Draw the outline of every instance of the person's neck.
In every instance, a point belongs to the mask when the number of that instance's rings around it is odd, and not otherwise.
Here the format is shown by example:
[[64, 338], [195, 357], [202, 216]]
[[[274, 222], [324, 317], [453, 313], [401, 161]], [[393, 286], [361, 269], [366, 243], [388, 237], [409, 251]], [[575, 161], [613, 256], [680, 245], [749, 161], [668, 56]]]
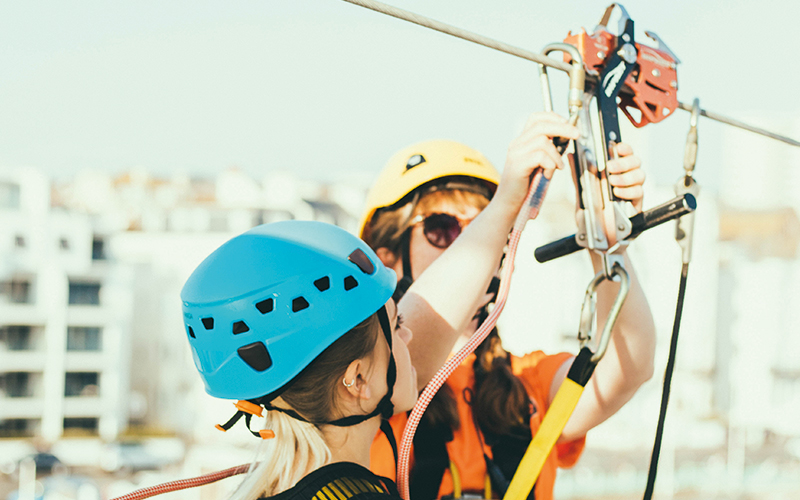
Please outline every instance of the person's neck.
[[330, 425], [323, 429], [323, 436], [331, 452], [331, 462], [353, 462], [369, 469], [370, 461], [370, 449], [375, 436], [380, 428], [380, 416], [376, 416], [354, 426], [340, 427]]

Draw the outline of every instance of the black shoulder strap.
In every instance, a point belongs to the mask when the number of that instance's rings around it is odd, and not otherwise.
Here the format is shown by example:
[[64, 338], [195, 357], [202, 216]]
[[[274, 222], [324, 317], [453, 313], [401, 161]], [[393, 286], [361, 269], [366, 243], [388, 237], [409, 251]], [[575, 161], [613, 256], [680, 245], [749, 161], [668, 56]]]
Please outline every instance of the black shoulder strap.
[[395, 484], [390, 480], [373, 474], [361, 466], [351, 463], [333, 463], [313, 472], [302, 479], [292, 488], [269, 498], [269, 500], [400, 500]]

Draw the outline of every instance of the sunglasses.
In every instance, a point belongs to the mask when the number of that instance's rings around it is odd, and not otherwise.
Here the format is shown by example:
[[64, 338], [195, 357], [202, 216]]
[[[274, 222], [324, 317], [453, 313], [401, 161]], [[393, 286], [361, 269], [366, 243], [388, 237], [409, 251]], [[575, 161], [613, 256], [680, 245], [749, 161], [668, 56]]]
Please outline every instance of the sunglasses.
[[419, 215], [413, 218], [410, 222], [410, 227], [419, 223], [423, 223], [423, 231], [425, 236], [429, 243], [435, 247], [443, 249], [449, 247], [461, 233], [464, 228], [471, 220], [462, 220], [452, 215], [444, 213], [434, 213], [427, 215]]

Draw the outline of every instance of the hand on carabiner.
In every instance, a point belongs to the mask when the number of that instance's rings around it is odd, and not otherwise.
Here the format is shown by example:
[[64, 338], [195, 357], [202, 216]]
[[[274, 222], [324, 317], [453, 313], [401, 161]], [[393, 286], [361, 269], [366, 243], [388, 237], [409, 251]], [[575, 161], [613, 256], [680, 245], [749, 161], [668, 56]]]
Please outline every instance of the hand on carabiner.
[[631, 202], [637, 213], [642, 212], [643, 196], [643, 190], [642, 186], [646, 177], [644, 170], [641, 169], [641, 159], [633, 154], [631, 146], [625, 143], [620, 143], [616, 145], [616, 151], [618, 158], [609, 160], [607, 166], [608, 180], [612, 188], [615, 195], [620, 198]]
[[[624, 143], [618, 143], [616, 147], [617, 158], [608, 161], [607, 167], [608, 180], [614, 193], [618, 198], [631, 202], [637, 214], [642, 211], [643, 199], [643, 184], [645, 180], [645, 173], [641, 168], [641, 159], [633, 154], [632, 147]], [[607, 204], [603, 213], [604, 217], [604, 231], [610, 247], [617, 242], [615, 213], [611, 204]]]

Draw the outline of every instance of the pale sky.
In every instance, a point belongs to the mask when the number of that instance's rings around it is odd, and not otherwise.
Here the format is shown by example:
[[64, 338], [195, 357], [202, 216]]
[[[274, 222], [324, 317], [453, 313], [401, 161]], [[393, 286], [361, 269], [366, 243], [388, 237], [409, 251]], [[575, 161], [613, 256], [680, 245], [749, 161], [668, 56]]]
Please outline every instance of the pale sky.
[[[117, 2], [94, 1], [4, 2], [0, 6], [0, 167], [32, 165], [59, 179], [85, 168], [115, 172], [139, 165], [160, 176], [180, 171], [208, 175], [235, 164], [258, 178], [271, 169], [291, 169], [303, 176], [329, 178], [356, 171], [373, 176], [394, 151], [415, 141], [439, 137], [459, 140], [482, 150], [500, 168], [506, 149], [528, 112], [542, 109], [535, 64], [336, 0]], [[796, 92], [800, 66], [794, 54], [796, 21], [800, 18], [800, 5], [787, 1], [632, 1], [625, 2], [641, 42], [645, 28], [657, 32], [679, 58], [679, 99], [688, 102], [699, 95], [703, 107], [799, 138], [800, 101]], [[598, 21], [607, 3], [594, 1], [390, 0], [393, 5], [534, 51], [583, 26], [590, 30]], [[644, 158], [651, 180], [668, 183], [678, 175], [689, 114], [680, 112], [666, 121], [624, 134]], [[721, 163], [722, 126], [702, 120], [699, 165], [706, 164], [706, 178], [723, 175]], [[740, 137], [754, 148], [788, 148], [746, 134]], [[553, 84], [564, 86], [567, 79], [557, 75]], [[565, 112], [565, 103], [556, 101], [556, 109]]]

